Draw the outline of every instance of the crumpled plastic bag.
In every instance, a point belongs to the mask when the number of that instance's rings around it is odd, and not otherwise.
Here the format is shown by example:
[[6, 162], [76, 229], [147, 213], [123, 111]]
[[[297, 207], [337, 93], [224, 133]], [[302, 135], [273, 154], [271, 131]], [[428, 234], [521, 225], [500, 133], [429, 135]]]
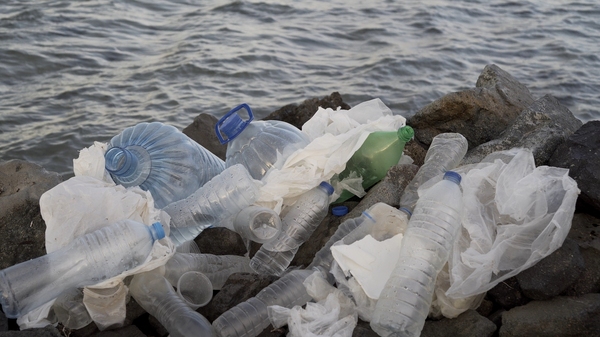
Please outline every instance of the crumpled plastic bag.
[[[490, 154], [479, 163], [460, 167], [454, 170], [461, 174], [464, 203], [462, 219], [462, 228], [449, 259], [447, 272], [438, 274], [436, 297], [433, 309], [450, 318], [454, 317], [470, 308], [475, 308], [481, 300], [481, 295], [499, 283], [530, 267], [559, 248], [563, 243], [570, 229], [579, 190], [575, 181], [569, 177], [567, 169], [544, 166], [535, 167], [533, 154], [529, 149], [516, 148]], [[440, 175], [423, 185], [419, 190], [420, 195], [441, 179]]]
[[[283, 204], [292, 204], [295, 198], [318, 185], [323, 181], [329, 181], [334, 175], [343, 171], [348, 160], [358, 150], [370, 133], [377, 131], [394, 131], [405, 125], [406, 119], [398, 115], [392, 115], [392, 111], [379, 99], [374, 99], [357, 105], [349, 110], [336, 110], [319, 108], [315, 115], [303, 125], [302, 130], [311, 141], [305, 148], [298, 150], [292, 154], [282, 163], [277, 162], [262, 179], [264, 185], [261, 190], [261, 195], [256, 203], [273, 209], [279, 213]], [[332, 197], [334, 201], [341, 192], [342, 188], [332, 181], [336, 191]], [[356, 189], [361, 185], [362, 179], [355, 179], [357, 184]]]
[[[78, 159], [74, 160], [74, 169], [76, 176], [61, 183], [43, 194], [40, 199], [41, 214], [46, 224], [46, 249], [49, 253], [65, 246], [77, 237], [99, 229], [123, 219], [131, 219], [149, 225], [158, 221], [162, 223], [167, 237], [154, 243], [153, 249], [145, 262], [137, 267], [86, 289], [88, 296], [84, 296], [84, 303], [99, 328], [114, 326], [118, 320], [124, 320], [125, 302], [126, 291], [122, 280], [127, 276], [154, 269], [164, 265], [175, 252], [175, 247], [168, 238], [170, 217], [164, 212], [155, 208], [153, 199], [150, 193], [137, 187], [126, 188], [109, 180], [104, 169], [104, 153], [106, 146], [102, 143], [96, 143], [89, 148], [82, 150]], [[18, 320], [21, 329], [36, 327], [43, 323], [48, 315], [46, 308], [52, 306], [53, 300], [41, 307], [36, 309]], [[116, 296], [90, 296], [94, 291], [115, 294]], [[100, 302], [104, 297], [104, 303]]]
[[280, 306], [269, 306], [268, 311], [269, 317], [274, 327], [278, 328], [287, 324], [289, 329], [288, 337], [351, 337], [358, 320], [356, 310], [352, 301], [339, 290], [332, 286], [325, 280], [320, 272], [316, 272], [303, 281], [307, 291], [316, 302], [307, 302], [305, 310], [300, 306], [296, 306], [290, 309]]

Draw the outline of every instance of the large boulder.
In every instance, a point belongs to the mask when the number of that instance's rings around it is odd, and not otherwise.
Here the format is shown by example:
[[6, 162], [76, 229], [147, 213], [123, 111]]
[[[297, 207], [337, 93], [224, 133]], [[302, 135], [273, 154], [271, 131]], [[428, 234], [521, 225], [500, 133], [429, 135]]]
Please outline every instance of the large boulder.
[[577, 280], [564, 294], [571, 296], [577, 296], [589, 293], [595, 293], [600, 292], [600, 233], [597, 232], [600, 225], [600, 219], [588, 214], [583, 213], [579, 213], [574, 215], [572, 222], [571, 229], [568, 234], [568, 238], [578, 243], [580, 251], [584, 261], [585, 268]]
[[598, 318], [600, 314], [600, 294], [589, 294], [579, 297], [558, 297], [545, 301], [533, 301], [523, 306], [517, 307], [503, 313], [502, 318], [502, 326], [499, 331], [499, 337], [526, 337], [549, 336], [600, 336], [600, 322]]
[[262, 119], [265, 120], [277, 120], [284, 121], [295, 126], [300, 129], [301, 129], [305, 122], [309, 120], [315, 113], [319, 107], [326, 109], [329, 108], [336, 110], [338, 107], [345, 110], [350, 109], [350, 106], [344, 102], [341, 96], [338, 92], [333, 92], [333, 93], [322, 98], [315, 98], [307, 99], [300, 104], [301, 105], [291, 104], [287, 105], [275, 111]]
[[49, 172], [36, 164], [20, 160], [11, 160], [0, 163], [0, 237], [4, 238], [0, 242], [0, 270], [16, 264], [46, 254], [45, 247], [45, 224], [40, 214], [39, 199], [42, 194], [62, 181], [59, 173]]
[[577, 130], [563, 143], [558, 146], [549, 160], [547, 165], [566, 168], [569, 168], [569, 176], [576, 181], [581, 192], [579, 196], [579, 201], [593, 210], [597, 213], [600, 213], [600, 170], [598, 169], [600, 166], [600, 121], [591, 121], [586, 123]]
[[534, 99], [527, 88], [508, 73], [493, 64], [485, 66], [476, 83], [476, 87], [468, 90], [448, 94], [426, 106], [415, 114], [408, 122], [415, 130], [415, 138], [428, 146], [436, 135], [446, 132], [454, 132], [461, 133], [469, 141], [469, 148], [473, 148], [478, 145], [494, 139], [514, 121], [521, 111], [533, 103]]
[[546, 95], [522, 111], [510, 126], [500, 134], [497, 138], [476, 147], [469, 151], [463, 160], [462, 164], [479, 163], [484, 157], [493, 152], [507, 150], [516, 147], [528, 148], [532, 150], [537, 166], [546, 164], [558, 146], [567, 140], [583, 124], [576, 117], [553, 96]]
[[448, 336], [459, 337], [468, 337], [472, 336], [485, 337], [489, 337], [493, 336], [497, 328], [493, 322], [477, 313], [475, 310], [468, 310], [457, 317], [453, 319], [444, 319], [437, 321], [426, 321], [420, 336], [423, 337], [444, 337]]

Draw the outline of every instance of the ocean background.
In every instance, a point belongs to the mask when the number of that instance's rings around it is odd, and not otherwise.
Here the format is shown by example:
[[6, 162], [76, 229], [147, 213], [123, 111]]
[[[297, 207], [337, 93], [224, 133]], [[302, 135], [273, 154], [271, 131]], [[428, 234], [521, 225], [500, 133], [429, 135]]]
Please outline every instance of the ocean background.
[[352, 105], [378, 97], [396, 113], [408, 117], [429, 103], [448, 93], [472, 88], [485, 65], [495, 63], [527, 86], [536, 99], [550, 93], [584, 122], [600, 118], [600, 2], [596, 0], [569, 1], [549, 0], [502, 1], [496, 0], [385, 1], [381, 0], [286, 1], [162, 0], [20, 1], [4, 0], [0, 6], [0, 160], [25, 159], [66, 176], [72, 175], [72, 161], [81, 149], [99, 141], [105, 142], [125, 128], [141, 122], [159, 121], [184, 129], [199, 113], [209, 113], [219, 117], [241, 102], [248, 103], [259, 118], [287, 104], [340, 91], [345, 102]]

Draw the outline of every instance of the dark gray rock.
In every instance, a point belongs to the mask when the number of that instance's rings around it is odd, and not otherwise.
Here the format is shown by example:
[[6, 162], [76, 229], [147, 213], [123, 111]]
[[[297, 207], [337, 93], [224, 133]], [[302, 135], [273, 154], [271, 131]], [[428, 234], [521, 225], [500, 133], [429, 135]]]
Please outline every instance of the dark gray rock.
[[147, 337], [144, 333], [134, 325], [130, 325], [125, 327], [124, 327], [113, 330], [100, 331], [91, 335], [91, 337]]
[[537, 337], [541, 336], [548, 337], [579, 336], [600, 336], [600, 294], [589, 294], [578, 297], [559, 297], [546, 301], [533, 301], [525, 305], [512, 309], [502, 314], [502, 326], [499, 332], [499, 337]]
[[573, 296], [577, 296], [589, 293], [600, 292], [600, 219], [590, 215], [581, 213], [576, 213], [573, 218], [571, 229], [568, 234], [568, 238], [575, 241], [579, 244], [581, 254], [585, 263], [585, 268], [578, 279], [565, 293], [565, 295]]
[[357, 323], [357, 325], [353, 331], [352, 337], [379, 337], [379, 335], [373, 331], [370, 327], [370, 324], [359, 319]]
[[600, 167], [600, 121], [591, 121], [586, 123], [574, 133], [562, 144], [558, 146], [548, 162], [548, 165], [558, 167], [569, 168], [569, 176], [576, 181], [581, 192], [578, 199], [600, 214], [600, 170], [597, 169]]
[[478, 145], [494, 139], [513, 122], [520, 112], [533, 103], [534, 99], [526, 87], [509, 74], [495, 65], [487, 65], [482, 72], [477, 80], [476, 87], [468, 90], [448, 94], [426, 106], [409, 119], [407, 124], [415, 128], [415, 138], [428, 146], [435, 136], [444, 132], [454, 132], [461, 133], [469, 141], [469, 148], [473, 148]]
[[570, 230], [567, 237], [577, 242], [581, 248], [593, 248], [600, 251], [600, 219], [591, 215], [583, 213], [576, 213], [573, 217]]
[[547, 94], [522, 111], [510, 126], [495, 139], [480, 145], [469, 151], [463, 160], [462, 164], [479, 163], [484, 157], [493, 152], [507, 150], [516, 147], [528, 148], [532, 151], [536, 162], [536, 166], [545, 165], [559, 145], [566, 141], [582, 124], [574, 115], [555, 98]]
[[518, 306], [526, 304], [529, 300], [524, 295], [522, 291], [516, 278], [513, 277], [499, 283], [494, 287], [487, 292], [487, 296], [495, 303], [499, 306], [504, 309], [509, 309]]
[[7, 331], [8, 329], [8, 320], [4, 313], [0, 311], [0, 332], [3, 331]]
[[468, 310], [454, 319], [447, 319], [445, 318], [438, 321], [434, 321], [430, 320], [426, 321], [420, 336], [423, 337], [472, 337], [470, 336], [490, 337], [496, 332], [497, 328], [493, 322], [477, 313], [475, 310]]
[[213, 228], [208, 228], [202, 231], [194, 241], [195, 241], [201, 253], [219, 255], [236, 255], [243, 256], [247, 251], [243, 240], [240, 235], [224, 227], [215, 227]]
[[545, 300], [557, 296], [566, 290], [575, 283], [581, 274], [585, 267], [583, 258], [580, 252], [579, 246], [574, 240], [566, 239], [561, 247], [541, 260], [533, 266], [523, 271], [516, 276], [522, 291], [528, 298], [536, 300]]
[[215, 130], [215, 126], [218, 120], [217, 118], [212, 115], [203, 113], [197, 116], [192, 123], [182, 130], [183, 133], [223, 160], [225, 160], [227, 145], [225, 144], [221, 144], [216, 135]]
[[301, 105], [291, 104], [287, 105], [275, 111], [262, 119], [265, 120], [277, 120], [284, 121], [293, 125], [300, 129], [305, 122], [307, 121], [315, 114], [319, 107], [326, 109], [329, 108], [336, 110], [339, 106], [342, 109], [346, 110], [350, 109], [350, 106], [344, 102], [341, 96], [338, 92], [333, 92], [333, 93], [320, 99], [316, 98], [307, 99], [300, 104]]
[[8, 331], [0, 332], [0, 337], [61, 337], [60, 332], [54, 327], [50, 325], [45, 327], [37, 329], [28, 329], [20, 331]]
[[39, 206], [39, 198], [45, 192], [60, 183], [61, 179], [58, 173], [49, 172], [38, 165], [23, 160], [11, 160], [0, 163], [0, 237], [4, 238], [0, 242], [0, 270], [13, 265], [45, 254], [45, 224], [41, 216]]

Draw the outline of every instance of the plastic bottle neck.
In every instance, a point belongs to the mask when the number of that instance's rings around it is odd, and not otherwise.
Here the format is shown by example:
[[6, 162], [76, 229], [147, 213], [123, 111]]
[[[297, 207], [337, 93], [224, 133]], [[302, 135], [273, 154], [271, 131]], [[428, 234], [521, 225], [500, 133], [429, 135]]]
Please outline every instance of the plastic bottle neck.
[[456, 172], [452, 171], [447, 171], [444, 175], [443, 179], [451, 181], [457, 184], [458, 185], [460, 185], [462, 177], [461, 176], [461, 175]]
[[122, 184], [127, 187], [139, 185], [145, 181], [150, 172], [150, 160], [149, 155], [145, 149], [137, 146], [132, 146], [131, 148], [111, 147], [105, 154], [105, 169], [115, 178], [116, 182]]
[[232, 114], [224, 120], [221, 126], [221, 131], [227, 136], [228, 142], [236, 138], [249, 124], [244, 121], [240, 116], [236, 114]]
[[412, 139], [414, 136], [414, 129], [407, 125], [403, 127], [401, 127], [397, 132], [398, 139], [405, 143]]

